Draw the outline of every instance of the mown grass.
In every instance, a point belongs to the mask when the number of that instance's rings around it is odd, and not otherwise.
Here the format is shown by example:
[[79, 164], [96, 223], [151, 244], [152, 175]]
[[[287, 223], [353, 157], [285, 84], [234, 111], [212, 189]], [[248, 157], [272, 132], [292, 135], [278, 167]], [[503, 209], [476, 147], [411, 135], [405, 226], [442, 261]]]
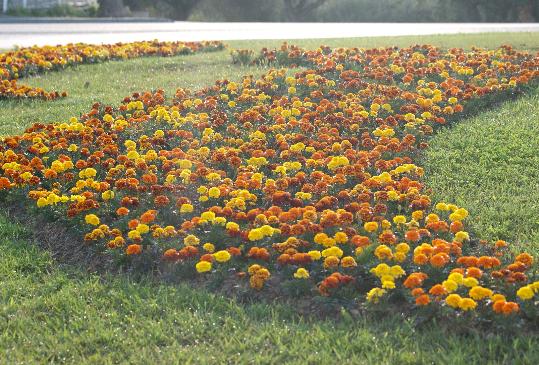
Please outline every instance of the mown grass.
[[[366, 318], [353, 319], [349, 317], [322, 319], [300, 317], [284, 304], [243, 304], [183, 285], [169, 285], [157, 282], [151, 277], [135, 279], [126, 275], [113, 276], [89, 274], [82, 268], [62, 265], [52, 259], [49, 253], [35, 246], [30, 232], [5, 214], [0, 216], [0, 363], [78, 363], [100, 364], [119, 363], [142, 364], [155, 363], [270, 364], [274, 363], [331, 364], [539, 364], [538, 338], [533, 333], [509, 338], [502, 333], [485, 336], [473, 330], [467, 335], [444, 331], [435, 323], [416, 328], [411, 321], [390, 313], [385, 319]], [[531, 95], [502, 105], [442, 131], [432, 140], [424, 162], [427, 168], [427, 183], [434, 188], [435, 199], [460, 203], [471, 211], [472, 228], [489, 238], [504, 238], [524, 243], [537, 242], [537, 163], [539, 158], [537, 132], [539, 97], [538, 90]], [[16, 133], [32, 122], [62, 120], [88, 110], [94, 100], [114, 105], [133, 91], [164, 88], [170, 96], [177, 87], [197, 88], [209, 85], [219, 78], [239, 79], [243, 74], [264, 72], [259, 68], [239, 68], [230, 66], [227, 51], [215, 53], [167, 58], [149, 58], [87, 66], [24, 80], [32, 85], [67, 90], [71, 97], [53, 102], [29, 101], [0, 101], [0, 134]], [[495, 46], [508, 42], [519, 48], [539, 50], [539, 37], [536, 33], [506, 34], [293, 41], [310, 48], [320, 45], [373, 47], [392, 44], [403, 46], [415, 43], [431, 43], [446, 47]], [[233, 47], [255, 48], [278, 45], [280, 41], [231, 42]], [[529, 244], [530, 252], [539, 253], [538, 245]]]
[[426, 151], [424, 163], [428, 185], [433, 189], [434, 194], [433, 198], [437, 201], [445, 200], [469, 208], [472, 226], [479, 236], [486, 239], [504, 239], [514, 242], [517, 249], [539, 253], [539, 95], [539, 88], [530, 95], [503, 104], [438, 132], [432, 140], [430, 148]]

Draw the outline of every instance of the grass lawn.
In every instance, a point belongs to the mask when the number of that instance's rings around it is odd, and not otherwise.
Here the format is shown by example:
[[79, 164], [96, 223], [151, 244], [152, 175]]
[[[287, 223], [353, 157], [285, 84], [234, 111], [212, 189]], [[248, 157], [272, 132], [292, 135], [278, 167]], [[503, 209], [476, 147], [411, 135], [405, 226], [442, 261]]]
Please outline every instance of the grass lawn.
[[[141, 363], [221, 363], [380, 364], [535, 364], [539, 363], [538, 337], [529, 335], [515, 336], [446, 333], [434, 323], [417, 328], [409, 321], [391, 313], [384, 319], [363, 318], [317, 319], [299, 317], [284, 304], [243, 304], [186, 286], [157, 283], [150, 278], [136, 280], [127, 276], [97, 276], [76, 267], [60, 265], [52, 260], [49, 253], [33, 245], [31, 233], [8, 216], [0, 214], [0, 363]], [[539, 254], [539, 194], [537, 190], [539, 154], [539, 89], [529, 95], [503, 104], [441, 131], [432, 139], [423, 163], [427, 170], [427, 184], [434, 188], [434, 198], [462, 205], [470, 210], [472, 228], [486, 238], [501, 238], [516, 242], [533, 254]], [[164, 88], [170, 96], [177, 87], [201, 88], [220, 78], [238, 79], [245, 74], [262, 74], [264, 69], [231, 66], [227, 50], [222, 52], [165, 58], [148, 58], [86, 66], [23, 80], [30, 85], [69, 91], [69, 98], [52, 102], [32, 101], [0, 101], [0, 135], [19, 132], [34, 121], [59, 121], [88, 110], [93, 101], [100, 101], [114, 105], [133, 91]], [[298, 41], [291, 42], [312, 48], [319, 45], [372, 47], [392, 44], [402, 46], [417, 43], [431, 43], [446, 47], [495, 46], [505, 43], [535, 51], [539, 50], [539, 33], [515, 33], [506, 34], [463, 35]], [[264, 46], [278, 45], [281, 41], [253, 41], [249, 42], [229, 42], [232, 47], [259, 49]]]

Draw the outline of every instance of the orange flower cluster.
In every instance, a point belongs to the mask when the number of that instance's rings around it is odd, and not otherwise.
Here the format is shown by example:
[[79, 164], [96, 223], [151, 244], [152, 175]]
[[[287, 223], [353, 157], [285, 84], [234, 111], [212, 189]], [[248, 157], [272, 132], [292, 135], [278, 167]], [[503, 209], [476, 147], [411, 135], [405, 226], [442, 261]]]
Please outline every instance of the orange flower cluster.
[[66, 92], [49, 91], [25, 85], [18, 84], [17, 80], [23, 77], [52, 70], [57, 70], [79, 64], [97, 63], [109, 60], [119, 60], [147, 56], [169, 56], [224, 49], [224, 45], [220, 42], [164, 42], [152, 41], [148, 42], [120, 43], [109, 45], [70, 44], [62, 46], [31, 47], [0, 53], [0, 98], [34, 98], [53, 99], [67, 96]]
[[265, 53], [270, 56], [306, 66], [306, 70], [290, 75], [286, 69], [271, 70], [260, 78], [246, 77], [239, 83], [226, 80], [194, 93], [179, 88], [171, 104], [166, 104], [163, 92], [134, 94], [115, 109], [95, 104], [90, 112], [61, 124], [35, 124], [20, 135], [5, 138], [0, 145], [0, 188], [7, 194], [19, 194], [50, 214], [63, 215], [73, 224], [87, 229], [85, 240], [108, 248], [109, 254], [145, 257], [150, 261], [158, 251], [169, 265], [190, 266], [204, 276], [217, 272], [248, 282], [255, 290], [281, 283], [308, 285], [323, 296], [343, 296], [377, 305], [405, 298], [412, 307], [437, 306], [442, 310], [507, 315], [536, 312], [539, 283], [533, 257], [525, 253], [515, 256], [504, 241], [486, 242], [472, 238], [465, 228], [468, 210], [449, 203], [433, 203], [422, 181], [423, 169], [417, 165], [418, 157], [437, 127], [454, 121], [477, 101], [503, 97], [536, 81], [539, 76], [539, 56], [505, 47], [493, 50], [444, 50], [428, 45], [397, 49], [320, 49], [310, 52], [286, 45], [279, 51]]

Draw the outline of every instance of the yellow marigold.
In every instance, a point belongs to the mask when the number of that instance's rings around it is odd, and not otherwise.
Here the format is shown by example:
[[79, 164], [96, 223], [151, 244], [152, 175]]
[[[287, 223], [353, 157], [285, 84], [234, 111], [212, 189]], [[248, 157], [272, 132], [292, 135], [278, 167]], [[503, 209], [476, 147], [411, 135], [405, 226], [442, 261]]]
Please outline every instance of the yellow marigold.
[[389, 273], [392, 277], [397, 278], [398, 278], [406, 274], [405, 272], [400, 265], [395, 265], [390, 268], [390, 272]]
[[251, 241], [259, 240], [265, 237], [264, 236], [264, 235], [260, 229], [253, 229], [249, 231], [248, 235], [248, 239]]
[[398, 243], [400, 244], [396, 245], [395, 249], [397, 252], [401, 252], [406, 254], [407, 253], [410, 251], [410, 246], [406, 243], [402, 242], [404, 243]]
[[132, 240], [136, 240], [141, 238], [141, 233], [136, 230], [130, 230], [128, 233], [128, 238]]
[[370, 233], [375, 231], [378, 230], [378, 223], [376, 222], [366, 222], [365, 224], [364, 222], [364, 227], [365, 231], [369, 232]]
[[344, 253], [343, 250], [336, 246], [333, 246], [322, 251], [322, 256], [325, 257], [334, 256], [339, 257], [339, 258], [343, 256]]
[[477, 304], [477, 302], [470, 298], [462, 298], [459, 302], [459, 308], [460, 308], [465, 311], [472, 310], [476, 308]]
[[469, 292], [469, 295], [472, 299], [477, 300], [481, 300], [488, 297], [491, 297], [493, 293], [491, 289], [480, 287], [482, 286], [476, 286], [472, 288], [471, 288]]
[[314, 237], [314, 242], [321, 245], [329, 238], [326, 233], [317, 233]]
[[100, 224], [100, 220], [98, 216], [94, 214], [89, 214], [85, 216], [85, 222], [88, 224], [96, 226]]
[[184, 238], [184, 242], [185, 246], [195, 246], [199, 244], [200, 240], [196, 236], [191, 234], [192, 235], [189, 235]]
[[201, 219], [212, 222], [216, 217], [215, 213], [211, 211], [205, 211], [207, 212], [203, 212], [200, 217], [201, 217]]
[[456, 232], [454, 240], [458, 242], [462, 242], [465, 240], [469, 240], [469, 235], [467, 232], [463, 231]]
[[224, 250], [220, 250], [222, 251], [219, 251], [214, 254], [213, 255], [216, 260], [217, 261], [222, 263], [225, 262], [229, 261], [231, 257], [231, 255], [228, 251]]
[[452, 280], [448, 280], [450, 279], [443, 281], [442, 285], [449, 293], [453, 292], [458, 289], [458, 283]]
[[451, 280], [460, 285], [464, 284], [463, 283], [464, 278], [462, 274], [457, 272], [453, 272], [455, 273], [451, 273], [448, 277], [449, 280]]
[[113, 199], [115, 195], [114, 191], [110, 190], [105, 190], [101, 195], [103, 200], [109, 200]]
[[393, 218], [393, 222], [397, 224], [402, 224], [406, 223], [407, 220], [405, 216], [403, 215], [398, 215]]
[[205, 261], [199, 261], [195, 266], [197, 272], [202, 273], [210, 271], [212, 269], [212, 265], [211, 262]]
[[438, 222], [439, 220], [439, 216], [433, 213], [432, 213], [428, 215], [427, 214], [426, 221], [428, 223]]
[[380, 263], [369, 271], [379, 277], [381, 277], [385, 275], [389, 275], [391, 270], [391, 269], [388, 265], [384, 263]]
[[213, 253], [215, 250], [215, 246], [211, 243], [206, 243], [202, 246], [204, 250], [210, 253]]
[[226, 227], [227, 230], [235, 231], [239, 231], [240, 228], [238, 224], [234, 222], [228, 222], [225, 227]]
[[381, 260], [387, 259], [391, 259], [393, 256], [391, 249], [386, 245], [380, 245], [375, 249], [374, 253], [377, 258]]
[[445, 203], [437, 203], [435, 207], [438, 210], [444, 211], [448, 211], [449, 209], [448, 205]]
[[253, 264], [248, 268], [248, 272], [250, 275], [254, 275], [256, 272], [262, 268], [263, 267], [257, 264]]
[[371, 289], [367, 294], [366, 297], [368, 301], [374, 303], [378, 303], [380, 299], [386, 292], [386, 290], [385, 289], [374, 287], [376, 288]]
[[477, 279], [473, 277], [468, 277], [464, 279], [463, 280], [462, 284], [467, 287], [474, 287], [478, 285], [479, 283]]
[[340, 244], [346, 243], [348, 240], [348, 236], [343, 232], [337, 232], [334, 236], [335, 241]]
[[309, 272], [304, 268], [298, 268], [294, 274], [294, 277], [298, 279], [305, 279], [310, 277]]
[[180, 212], [183, 213], [188, 213], [193, 212], [194, 208], [193, 205], [189, 204], [182, 204], [180, 208]]
[[459, 304], [462, 299], [459, 294], [451, 294], [447, 296], [445, 300], [446, 304], [450, 306], [450, 307], [457, 308], [459, 307]]
[[419, 210], [412, 212], [412, 218], [417, 221], [421, 220], [423, 218], [424, 214], [424, 212], [420, 210]]
[[495, 294], [491, 296], [491, 301], [494, 303], [498, 301], [506, 301], [506, 297], [504, 295], [500, 294]]
[[226, 218], [224, 217], [216, 217], [213, 221], [212, 223], [215, 225], [219, 225], [224, 226], [226, 223]]
[[269, 278], [271, 275], [268, 269], [261, 267], [263, 268], [261, 268], [255, 272], [255, 276], [259, 277], [265, 280]]
[[148, 232], [149, 232], [149, 226], [145, 224], [138, 224], [136, 228], [136, 229], [139, 233], [144, 234]]
[[320, 251], [316, 250], [312, 250], [308, 252], [309, 256], [315, 261], [320, 259], [322, 255]]
[[265, 236], [271, 236], [274, 234], [275, 230], [274, 228], [269, 225], [266, 224], [266, 225], [261, 226], [259, 229], [261, 233]]
[[524, 286], [518, 289], [517, 293], [516, 293], [519, 298], [523, 300], [529, 300], [533, 298], [534, 296], [534, 292], [532, 288], [528, 285], [526, 286]]
[[215, 199], [220, 197], [220, 192], [219, 188], [215, 187], [211, 187], [208, 192], [208, 196]]

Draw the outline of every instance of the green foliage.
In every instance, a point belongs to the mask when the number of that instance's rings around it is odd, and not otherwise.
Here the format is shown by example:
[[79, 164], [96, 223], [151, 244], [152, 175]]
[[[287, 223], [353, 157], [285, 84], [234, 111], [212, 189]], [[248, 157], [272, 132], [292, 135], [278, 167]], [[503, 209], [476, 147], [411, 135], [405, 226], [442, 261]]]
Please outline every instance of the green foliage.
[[283, 5], [281, 0], [272, 1], [262, 0], [201, 0], [191, 15], [190, 20], [207, 21], [243, 21], [252, 22], [279, 21], [282, 14]]
[[39, 17], [43, 16], [52, 17], [93, 17], [97, 16], [97, 7], [78, 8], [68, 4], [64, 4], [62, 5], [56, 5], [50, 8], [46, 9], [32, 9], [19, 7], [11, 8], [8, 10], [7, 14], [13, 16], [32, 16]]
[[324, 1], [310, 0], [274, 0], [270, 1], [258, 0], [201, 0], [190, 18], [194, 20], [217, 21], [314, 21], [337, 22], [453, 22], [457, 21], [472, 22], [500, 22], [517, 21], [531, 22], [539, 20], [539, 2], [534, 0], [328, 0]]
[[537, 21], [539, 17], [539, 2], [524, 0], [340, 0], [327, 2], [315, 13], [314, 18], [319, 21], [366, 22], [491, 22], [524, 21]]

